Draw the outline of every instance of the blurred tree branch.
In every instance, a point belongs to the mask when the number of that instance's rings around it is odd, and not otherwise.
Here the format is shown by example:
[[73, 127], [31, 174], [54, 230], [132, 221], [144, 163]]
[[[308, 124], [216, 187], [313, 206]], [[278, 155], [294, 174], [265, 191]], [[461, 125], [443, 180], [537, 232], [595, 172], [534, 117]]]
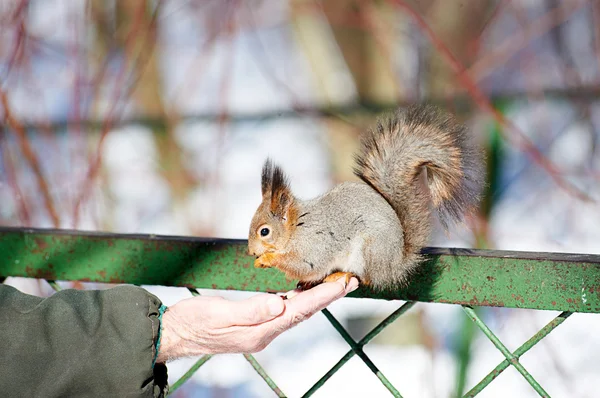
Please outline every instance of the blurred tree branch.
[[[327, 106], [298, 106], [291, 109], [274, 109], [268, 112], [248, 113], [218, 113], [212, 112], [188, 114], [181, 114], [176, 118], [180, 122], [216, 122], [221, 118], [226, 117], [228, 121], [235, 123], [240, 122], [258, 122], [281, 118], [291, 118], [302, 116], [336, 118], [347, 121], [347, 117], [363, 117], [409, 105], [420, 101], [401, 98], [386, 104], [372, 102], [352, 103]], [[555, 100], [559, 101], [574, 100], [588, 102], [596, 102], [600, 96], [600, 86], [587, 85], [560, 89], [552, 88], [541, 90], [534, 94], [528, 92], [514, 92], [502, 94], [493, 94], [485, 96], [493, 103], [504, 101], [519, 101], [527, 97], [532, 100], [549, 101]], [[476, 106], [471, 95], [461, 94], [440, 97], [428, 96], [421, 100], [442, 106], [450, 103], [461, 108], [468, 108]], [[138, 116], [123, 117], [113, 122], [111, 126], [116, 127], [136, 124], [148, 126], [159, 125], [165, 125], [166, 118], [142, 114]], [[45, 125], [48, 130], [57, 132], [65, 130], [74, 120], [67, 118], [60, 120], [48, 121]], [[82, 125], [89, 130], [96, 130], [102, 126], [104, 118], [81, 120]], [[40, 124], [38, 120], [29, 120], [21, 117], [20, 122], [27, 128], [37, 129]]]

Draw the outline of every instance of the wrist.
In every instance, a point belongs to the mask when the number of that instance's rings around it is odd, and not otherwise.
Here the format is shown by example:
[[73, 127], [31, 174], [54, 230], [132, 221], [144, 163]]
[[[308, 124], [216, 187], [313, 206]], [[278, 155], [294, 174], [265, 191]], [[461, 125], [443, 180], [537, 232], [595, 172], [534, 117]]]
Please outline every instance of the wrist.
[[161, 330], [159, 336], [159, 341], [157, 345], [158, 349], [158, 354], [156, 360], [157, 363], [166, 363], [167, 361], [177, 359], [185, 356], [183, 352], [183, 340], [180, 335], [178, 329], [178, 323], [176, 314], [170, 308], [163, 313], [161, 324]]

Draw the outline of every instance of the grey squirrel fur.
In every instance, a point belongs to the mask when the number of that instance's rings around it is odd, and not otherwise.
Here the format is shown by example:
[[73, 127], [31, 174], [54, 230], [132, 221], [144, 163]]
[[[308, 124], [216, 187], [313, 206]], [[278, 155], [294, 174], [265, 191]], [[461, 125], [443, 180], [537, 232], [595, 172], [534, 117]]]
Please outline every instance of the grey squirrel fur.
[[309, 200], [300, 200], [292, 194], [288, 181], [281, 168], [267, 160], [263, 166], [261, 183], [262, 201], [251, 222], [248, 241], [250, 253], [256, 257], [255, 266], [259, 268], [275, 267], [284, 272], [288, 278], [297, 279], [306, 287], [343, 276], [356, 276], [363, 285], [367, 285], [376, 290], [403, 286], [422, 261], [421, 248], [427, 244], [430, 235], [432, 210], [436, 212], [443, 226], [447, 227], [450, 222], [459, 222], [477, 206], [484, 178], [482, 153], [473, 143], [464, 126], [460, 124], [449, 114], [429, 105], [414, 105], [379, 119], [375, 127], [364, 134], [356, 160], [355, 173], [363, 182], [343, 182], [319, 197]]

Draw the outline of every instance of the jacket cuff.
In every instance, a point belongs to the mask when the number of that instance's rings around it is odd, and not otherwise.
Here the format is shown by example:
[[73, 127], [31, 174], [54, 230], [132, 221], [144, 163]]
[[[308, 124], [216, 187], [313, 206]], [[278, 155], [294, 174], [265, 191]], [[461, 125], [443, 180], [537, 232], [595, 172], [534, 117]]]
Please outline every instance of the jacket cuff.
[[[148, 317], [151, 323], [153, 340], [154, 342], [153, 347], [152, 366], [154, 381], [154, 397], [163, 397], [168, 395], [168, 374], [166, 364], [162, 363], [156, 363], [160, 347], [161, 334], [162, 330], [162, 317], [168, 306], [163, 305], [157, 297], [155, 300], [149, 300]], [[151, 296], [155, 298], [152, 294]]]
[[158, 355], [160, 348], [161, 339], [162, 331], [162, 318], [164, 314], [164, 313], [167, 309], [167, 306], [161, 304], [158, 310], [159, 314], [158, 315], [158, 320], [159, 326], [156, 339], [155, 346], [154, 357], [152, 365], [153, 367], [155, 366]]

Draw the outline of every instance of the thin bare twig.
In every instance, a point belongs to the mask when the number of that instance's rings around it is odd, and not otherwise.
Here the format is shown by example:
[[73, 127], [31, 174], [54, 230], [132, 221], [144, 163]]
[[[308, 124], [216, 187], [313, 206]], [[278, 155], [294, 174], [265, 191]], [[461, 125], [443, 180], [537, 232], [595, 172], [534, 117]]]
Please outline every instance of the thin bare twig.
[[3, 164], [6, 176], [6, 179], [10, 187], [14, 194], [17, 204], [20, 225], [27, 226], [31, 226], [31, 219], [25, 198], [20, 188], [14, 167], [13, 166], [13, 161], [11, 157], [11, 153], [8, 147], [8, 141], [5, 136], [7, 134], [4, 128], [0, 124], [0, 143], [1, 157], [3, 160]]
[[13, 69], [13, 68], [24, 55], [25, 51], [25, 42], [27, 34], [24, 21], [26, 14], [27, 7], [29, 2], [28, 0], [22, 0], [15, 9], [14, 13], [10, 18], [13, 23], [17, 25], [17, 37], [13, 44], [13, 48], [10, 55], [6, 72], [3, 80], [7, 81]]
[[[402, 97], [403, 87], [400, 80], [397, 75], [393, 63], [392, 50], [391, 52], [392, 43], [390, 43], [389, 37], [393, 35], [393, 26], [389, 25], [385, 26], [386, 21], [385, 18], [380, 18], [377, 14], [376, 5], [370, 1], [362, 0], [359, 6], [359, 12], [366, 26], [366, 30], [372, 34], [375, 43], [379, 49], [383, 58], [387, 61], [388, 71], [391, 77], [395, 87], [396, 94], [399, 98]], [[386, 30], [391, 32], [386, 36]]]
[[509, 137], [503, 129], [502, 133], [506, 139], [518, 148], [526, 153], [549, 174], [558, 186], [583, 201], [590, 202], [595, 202], [592, 198], [564, 179], [559, 169], [547, 158], [540, 152], [520, 128], [495, 108], [477, 84], [469, 75], [464, 67], [418, 13], [412, 7], [402, 0], [387, 0], [392, 2], [407, 12], [414, 20], [438, 51], [442, 57], [455, 72], [459, 80], [464, 87], [470, 94], [479, 107], [492, 115], [496, 122], [512, 133]]
[[520, 30], [506, 39], [500, 45], [494, 46], [492, 51], [479, 59], [468, 69], [467, 74], [476, 82], [482, 80], [495, 70], [499, 65], [503, 65], [512, 57], [521, 50], [530, 44], [532, 40], [542, 36], [547, 33], [553, 28], [565, 22], [569, 18], [578, 10], [584, 6], [587, 2], [574, 2], [568, 1], [559, 6], [554, 8], [544, 14], [528, 25], [525, 30]]
[[[230, 85], [234, 69], [235, 53], [235, 34], [237, 29], [235, 17], [236, 15], [236, 9], [242, 4], [238, 1], [234, 1], [231, 5], [231, 9], [227, 11], [226, 27], [226, 38], [228, 42], [228, 47], [220, 83], [219, 109], [220, 108], [218, 123], [219, 128], [216, 149], [215, 167], [212, 176], [212, 182], [214, 189], [213, 198], [213, 210], [218, 203], [218, 185], [220, 181], [220, 173], [222, 161], [222, 156], [227, 130], [228, 120], [227, 116], [228, 102], [231, 90]], [[212, 211], [212, 217], [211, 228], [214, 229], [217, 224], [217, 211]]]
[[57, 228], [60, 226], [60, 220], [47, 183], [42, 171], [39, 160], [27, 137], [26, 131], [22, 124], [14, 117], [5, 92], [0, 87], [0, 101], [4, 109], [4, 117], [6, 122], [15, 133], [22, 153], [25, 158], [29, 163], [33, 171], [36, 180], [44, 201], [45, 206], [54, 227]]
[[[125, 62], [119, 71], [114, 88], [114, 100], [106, 118], [103, 123], [98, 145], [95, 156], [91, 159], [88, 169], [88, 173], [85, 180], [80, 195], [76, 198], [73, 216], [73, 227], [77, 227], [81, 205], [90, 193], [97, 175], [100, 169], [102, 161], [102, 149], [104, 141], [113, 124], [114, 120], [118, 120], [121, 114], [115, 115], [117, 109], [123, 110], [122, 106], [118, 108], [121, 101], [128, 97], [131, 92], [135, 87], [135, 81], [125, 89], [123, 89], [127, 66]], [[139, 57], [131, 68], [131, 74], [133, 75], [137, 72], [141, 75], [144, 63], [151, 55], [153, 48], [146, 48], [146, 44], [151, 30], [155, 28], [156, 18], [161, 5], [159, 0], [149, 24], [147, 33], [143, 44], [140, 48], [146, 51], [140, 51]], [[125, 42], [125, 46], [130, 45], [140, 28], [145, 10], [146, 3], [142, 1], [136, 14], [136, 18]]]

